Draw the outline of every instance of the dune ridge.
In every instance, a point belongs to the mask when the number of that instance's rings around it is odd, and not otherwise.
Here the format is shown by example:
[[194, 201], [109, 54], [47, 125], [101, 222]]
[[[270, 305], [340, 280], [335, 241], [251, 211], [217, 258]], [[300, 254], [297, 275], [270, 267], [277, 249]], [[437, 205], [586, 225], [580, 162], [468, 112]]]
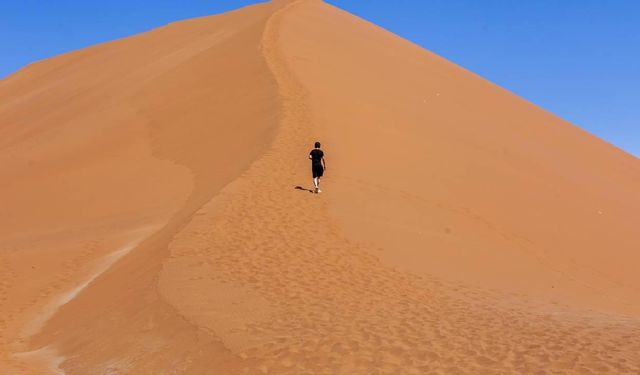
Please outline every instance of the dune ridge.
[[[209, 19], [182, 22], [138, 37], [140, 46], [186, 31], [201, 35], [201, 41], [146, 62], [148, 69], [140, 68], [143, 85], [126, 98], [146, 130], [141, 137], [147, 165], [163, 160], [158, 174], [167, 174], [166, 191], [148, 204], [158, 212], [136, 216], [127, 210], [116, 218], [98, 204], [81, 217], [94, 223], [74, 232], [74, 214], [56, 237], [32, 230], [39, 242], [29, 242], [25, 226], [6, 232], [12, 251], [0, 253], [3, 270], [2, 299], [20, 306], [15, 293], [38, 293], [38, 284], [15, 287], [28, 276], [23, 269], [47, 248], [59, 249], [73, 243], [70, 238], [103, 239], [68, 253], [72, 263], [81, 268], [120, 246], [122, 229], [154, 221], [160, 228], [63, 306], [34, 338], [18, 338], [11, 333], [38, 313], [24, 308], [2, 320], [2, 366], [25, 373], [39, 373], [36, 360], [12, 354], [42, 350], [43, 357], [53, 356], [52, 370], [67, 373], [394, 373], [520, 373], [547, 371], [562, 373], [635, 373], [640, 371], [640, 325], [634, 304], [605, 303], [599, 296], [610, 291], [627, 298], [638, 292], [631, 272], [623, 273], [629, 291], [573, 271], [557, 258], [545, 259], [562, 269], [554, 281], [564, 292], [546, 291], [546, 262], [527, 264], [531, 256], [549, 256], [527, 241], [548, 240], [537, 235], [521, 239], [519, 229], [496, 223], [500, 217], [482, 210], [487, 201], [465, 195], [453, 181], [446, 187], [461, 195], [444, 197], [438, 187], [423, 187], [433, 200], [427, 202], [419, 192], [409, 193], [402, 183], [409, 171], [380, 162], [373, 170], [363, 160], [364, 144], [387, 144], [396, 163], [404, 160], [393, 136], [403, 131], [433, 147], [418, 128], [398, 128], [383, 110], [376, 112], [364, 91], [379, 92], [359, 82], [347, 60], [357, 63], [369, 48], [392, 48], [399, 56], [422, 63], [393, 37], [383, 34], [318, 0], [274, 1]], [[315, 139], [328, 140], [327, 192], [317, 196], [294, 187], [309, 185], [306, 155]], [[510, 277], [500, 272], [490, 281], [484, 272], [462, 263], [506, 256], [505, 266], [523, 267], [522, 285], [499, 285]], [[438, 78], [473, 82], [466, 88], [476, 94], [485, 88], [471, 76], [448, 70], [449, 63], [439, 60], [428, 68]], [[68, 284], [81, 285], [80, 272], [53, 266], [45, 274], [65, 274], [66, 280], [32, 303], [39, 307]], [[637, 161], [597, 145], [598, 160], [621, 159], [632, 174], [638, 172]], [[444, 86], [419, 86], [431, 100], [456, 95]], [[612, 173], [619, 196], [627, 198], [635, 185]], [[422, 120], [421, 110], [392, 102], [416, 118], [398, 118], [411, 126]], [[480, 252], [440, 254], [440, 247], [452, 249], [451, 240]], [[630, 249], [639, 240], [621, 228], [621, 250]], [[574, 278], [594, 282], [600, 291], [582, 290], [572, 284]], [[373, 80], [370, 69], [386, 69], [383, 55], [363, 72], [364, 79]], [[436, 148], [457, 174], [461, 161]], [[626, 223], [638, 201], [631, 200], [618, 223]], [[200, 92], [205, 94], [174, 102], [175, 93]], [[446, 128], [434, 128], [443, 141], [455, 140]], [[353, 35], [381, 44], [376, 47], [350, 41]], [[424, 164], [435, 184], [444, 178], [428, 164]], [[514, 112], [538, 117], [537, 110], [515, 106]], [[149, 171], [140, 178], [151, 186], [160, 181]], [[549, 301], [579, 291], [579, 300]], [[523, 188], [507, 174], [495, 174], [518, 189]], [[340, 50], [339, 34], [355, 55]], [[211, 81], [201, 79], [212, 71], [225, 72]], [[345, 74], [351, 75], [352, 86], [337, 84]], [[23, 256], [19, 251], [35, 244], [38, 251]], [[121, 207], [141, 201], [139, 195], [124, 200]], [[383, 74], [373, 81], [393, 88]], [[110, 167], [119, 167], [125, 157], [115, 157]], [[418, 248], [425, 252], [417, 257], [404, 252]], [[357, 122], [371, 123], [372, 130], [357, 128]], [[513, 105], [502, 93], [492, 98]], [[117, 195], [105, 189], [96, 191], [106, 197]], [[20, 173], [17, 164], [2, 173]], [[236, 27], [224, 32], [225, 19]], [[240, 59], [251, 63], [230, 69]], [[117, 130], [114, 139], [131, 134]], [[417, 207], [421, 215], [407, 209], [407, 204]], [[110, 187], [113, 181], [107, 178], [98, 181]], [[211, 118], [221, 119], [214, 127], [209, 124]], [[473, 183], [481, 180], [467, 170]], [[431, 234], [426, 239], [415, 227]], [[14, 161], [4, 148], [3, 158]], [[449, 231], [433, 234], [444, 225]], [[37, 170], [30, 179], [43, 178]], [[602, 229], [604, 239], [614, 237]], [[353, 102], [339, 103], [352, 95]], [[226, 95], [215, 94], [223, 86]], [[20, 113], [0, 118], [19, 118]]]

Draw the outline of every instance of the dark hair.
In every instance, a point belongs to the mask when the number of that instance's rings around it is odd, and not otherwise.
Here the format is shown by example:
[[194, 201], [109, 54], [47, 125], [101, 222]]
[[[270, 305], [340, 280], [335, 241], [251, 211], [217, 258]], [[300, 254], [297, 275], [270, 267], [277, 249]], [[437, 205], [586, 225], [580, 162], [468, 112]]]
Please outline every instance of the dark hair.
[[320, 148], [321, 146], [320, 142], [315, 142], [315, 148]]

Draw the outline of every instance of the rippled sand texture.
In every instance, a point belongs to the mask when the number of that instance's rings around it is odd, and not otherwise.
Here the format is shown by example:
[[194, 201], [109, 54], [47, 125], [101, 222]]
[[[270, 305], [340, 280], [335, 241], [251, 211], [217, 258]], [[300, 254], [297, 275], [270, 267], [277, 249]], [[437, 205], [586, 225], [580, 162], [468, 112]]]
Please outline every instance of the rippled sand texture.
[[[632, 157], [466, 71], [387, 32], [317, 0], [273, 1], [217, 16], [176, 23], [154, 31], [38, 63], [0, 82], [0, 150], [3, 196], [11, 197], [2, 219], [0, 258], [0, 373], [172, 373], [483, 374], [523, 373], [636, 374], [640, 372], [639, 236], [634, 227], [640, 217], [640, 162]], [[307, 152], [315, 139], [324, 141], [328, 168], [321, 195], [311, 194]]]

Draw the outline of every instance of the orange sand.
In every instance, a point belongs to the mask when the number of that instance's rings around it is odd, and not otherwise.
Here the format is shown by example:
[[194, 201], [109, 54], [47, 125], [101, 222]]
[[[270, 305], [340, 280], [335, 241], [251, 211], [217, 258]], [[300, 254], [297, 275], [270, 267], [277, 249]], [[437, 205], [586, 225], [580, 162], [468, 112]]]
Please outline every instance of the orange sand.
[[[0, 333], [0, 374], [203, 373], [417, 373], [533, 373], [636, 374], [640, 372], [640, 231], [640, 162], [635, 158], [437, 56], [318, 0], [275, 1], [220, 15], [175, 23], [157, 30], [42, 61], [0, 81]], [[307, 153], [316, 139], [323, 141], [328, 168], [320, 196], [293, 187], [311, 187]]]

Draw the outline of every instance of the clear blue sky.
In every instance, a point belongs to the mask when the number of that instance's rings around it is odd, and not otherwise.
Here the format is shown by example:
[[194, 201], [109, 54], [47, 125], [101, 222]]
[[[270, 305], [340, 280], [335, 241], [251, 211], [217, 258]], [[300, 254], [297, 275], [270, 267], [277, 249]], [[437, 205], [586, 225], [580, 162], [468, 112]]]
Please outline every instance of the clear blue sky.
[[[368, 0], [327, 0], [333, 4], [371, 21], [436, 53], [504, 87], [635, 155], [640, 157], [640, 0]], [[1, 0], [0, 5], [0, 77], [4, 77], [30, 62], [97, 43], [141, 32], [176, 20], [222, 12], [256, 2], [251, 0], [113, 0], [101, 2], [73, 0]]]

